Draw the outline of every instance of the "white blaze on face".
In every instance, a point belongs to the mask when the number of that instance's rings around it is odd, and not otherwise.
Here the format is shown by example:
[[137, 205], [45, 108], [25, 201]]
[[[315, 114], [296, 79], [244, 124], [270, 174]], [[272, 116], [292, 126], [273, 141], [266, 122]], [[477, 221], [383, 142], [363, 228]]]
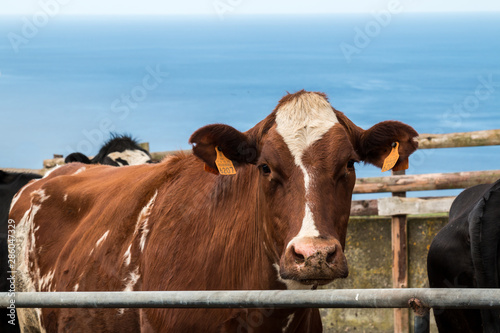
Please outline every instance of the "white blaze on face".
[[127, 161], [128, 165], [135, 165], [144, 164], [151, 160], [151, 157], [143, 151], [139, 150], [124, 150], [126, 151], [118, 152], [114, 152], [107, 155], [110, 158], [121, 166], [123, 166], [123, 164], [116, 160], [120, 159]]
[[313, 144], [320, 139], [338, 122], [338, 120], [331, 106], [326, 99], [315, 93], [305, 93], [292, 100], [287, 102], [278, 109], [276, 115], [277, 132], [282, 136], [292, 155], [296, 164], [302, 171], [304, 175], [305, 197], [304, 217], [300, 231], [290, 242], [287, 246], [288, 248], [297, 239], [305, 237], [318, 237], [319, 233], [316, 227], [313, 215], [308, 200], [309, 189], [314, 178], [306, 168], [303, 163], [302, 159], [304, 151]]

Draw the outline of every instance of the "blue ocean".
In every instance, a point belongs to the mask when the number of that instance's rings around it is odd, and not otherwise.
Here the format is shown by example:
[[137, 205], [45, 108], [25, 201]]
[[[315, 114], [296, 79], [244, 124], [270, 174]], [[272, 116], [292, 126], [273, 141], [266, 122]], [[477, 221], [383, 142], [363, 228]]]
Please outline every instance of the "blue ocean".
[[[380, 121], [391, 119], [409, 123], [420, 133], [450, 133], [500, 128], [500, 14], [410, 14], [400, 13], [384, 18], [375, 14], [296, 16], [240, 16], [228, 14], [222, 19], [216, 16], [146, 17], [82, 17], [72, 16], [50, 17], [45, 21], [35, 17], [0, 17], [0, 113], [2, 121], [0, 167], [41, 168], [43, 160], [58, 154], [67, 155], [75, 150], [94, 155], [110, 132], [130, 133], [141, 141], [148, 141], [152, 151], [187, 149], [189, 135], [198, 128], [209, 123], [225, 123], [246, 131], [271, 112], [284, 94], [302, 89], [326, 92], [333, 106], [365, 129]], [[408, 174], [500, 169], [500, 147], [421, 150], [410, 159]], [[357, 167], [358, 177], [381, 176], [380, 169], [362, 164]]]

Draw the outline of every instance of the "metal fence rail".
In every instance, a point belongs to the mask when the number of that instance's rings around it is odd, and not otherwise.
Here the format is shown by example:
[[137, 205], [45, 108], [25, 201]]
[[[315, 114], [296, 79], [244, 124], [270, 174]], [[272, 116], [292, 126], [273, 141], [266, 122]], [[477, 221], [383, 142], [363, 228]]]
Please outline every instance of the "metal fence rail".
[[9, 293], [0, 293], [0, 307], [4, 308], [10, 305], [13, 298], [16, 308], [174, 308], [292, 308], [300, 307], [319, 308], [406, 308], [411, 307], [415, 310], [419, 308], [481, 308], [500, 309], [500, 289], [448, 289], [408, 288], [406, 289], [359, 289], [290, 290], [278, 291], [274, 290], [258, 291], [147, 291], [125, 292], [18, 292], [10, 298]]

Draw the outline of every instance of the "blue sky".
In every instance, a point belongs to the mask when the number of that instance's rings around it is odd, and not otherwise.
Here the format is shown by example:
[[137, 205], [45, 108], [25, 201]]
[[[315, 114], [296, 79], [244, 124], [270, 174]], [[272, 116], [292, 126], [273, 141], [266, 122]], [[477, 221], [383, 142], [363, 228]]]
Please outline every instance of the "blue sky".
[[162, 15], [184, 15], [191, 14], [214, 15], [217, 10], [228, 10], [235, 14], [304, 14], [327, 13], [346, 13], [369, 12], [393, 6], [404, 6], [406, 12], [453, 12], [500, 11], [500, 1], [496, 0], [400, 0], [362, 0], [350, 1], [328, 0], [293, 1], [285, 0], [190, 0], [186, 1], [158, 0], [40, 0], [1, 0], [0, 15], [27, 15], [39, 11], [41, 7], [48, 6], [58, 11], [62, 15]]

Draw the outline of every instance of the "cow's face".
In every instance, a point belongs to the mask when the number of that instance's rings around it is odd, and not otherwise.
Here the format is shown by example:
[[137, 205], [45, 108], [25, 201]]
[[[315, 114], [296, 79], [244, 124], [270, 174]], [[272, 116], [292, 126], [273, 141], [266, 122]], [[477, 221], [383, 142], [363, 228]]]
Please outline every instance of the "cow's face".
[[[354, 165], [359, 159], [345, 131], [328, 102], [319, 95], [304, 96], [297, 101], [293, 100], [277, 107], [275, 122], [262, 142], [261, 152], [256, 164], [259, 169], [262, 197], [267, 207], [267, 215], [270, 219], [276, 232], [273, 239], [278, 239], [280, 259], [278, 265], [281, 278], [292, 288], [290, 281], [297, 281], [304, 285], [325, 284], [337, 278], [347, 277], [348, 271], [347, 264], [343, 251], [352, 192], [355, 182], [355, 174]], [[309, 110], [301, 110], [301, 105], [308, 96]]]
[[[301, 92], [285, 97], [270, 116], [245, 134], [224, 125], [212, 125], [198, 130], [191, 138], [194, 152], [213, 168], [214, 146], [220, 146], [225, 154], [238, 165], [249, 164], [258, 170], [256, 174], [258, 214], [271, 238], [277, 259], [276, 266], [281, 280], [292, 288], [327, 284], [337, 278], [347, 277], [348, 270], [344, 252], [347, 225], [355, 179], [354, 164], [365, 157], [361, 144], [374, 148], [365, 142], [373, 137], [354, 125], [341, 113], [334, 111], [324, 95], [316, 93]], [[389, 148], [394, 140], [405, 140], [412, 143], [401, 143], [401, 149], [408, 149], [408, 144], [412, 145], [416, 132], [407, 125], [401, 124], [407, 127], [404, 132], [411, 139], [400, 137], [389, 138]], [[382, 148], [376, 158], [380, 159], [389, 152]]]

